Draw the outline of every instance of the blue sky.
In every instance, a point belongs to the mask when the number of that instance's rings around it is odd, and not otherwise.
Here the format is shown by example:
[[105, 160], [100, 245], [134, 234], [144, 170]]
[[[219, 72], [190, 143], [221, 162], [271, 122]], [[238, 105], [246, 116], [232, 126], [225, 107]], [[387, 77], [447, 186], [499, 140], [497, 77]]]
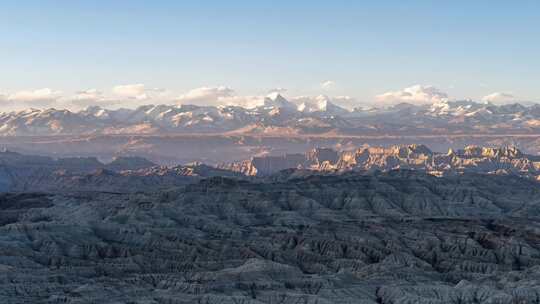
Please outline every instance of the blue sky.
[[[278, 87], [287, 89], [286, 95], [347, 95], [359, 102], [372, 101], [376, 95], [416, 85], [432, 85], [453, 98], [479, 98], [495, 92], [503, 92], [522, 100], [538, 100], [540, 96], [540, 1], [293, 1], [164, 1], [7, 1], [0, 2], [0, 92], [3, 96], [45, 88], [65, 96], [80, 90], [94, 89], [105, 92], [118, 85], [144, 84], [145, 88], [164, 88], [173, 94], [184, 94], [194, 88], [224, 86], [234, 89], [239, 95], [258, 95]], [[333, 82], [324, 89], [320, 84], [327, 81]]]

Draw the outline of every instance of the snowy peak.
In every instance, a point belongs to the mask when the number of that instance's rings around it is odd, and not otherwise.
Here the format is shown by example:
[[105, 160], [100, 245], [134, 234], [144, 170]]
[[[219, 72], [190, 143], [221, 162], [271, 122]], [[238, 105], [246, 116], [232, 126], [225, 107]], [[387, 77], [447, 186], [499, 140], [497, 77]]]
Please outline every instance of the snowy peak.
[[428, 111], [431, 115], [442, 116], [447, 115], [456, 116], [468, 114], [477, 111], [484, 109], [492, 105], [488, 103], [478, 103], [471, 100], [459, 100], [457, 101], [443, 101], [432, 104]]
[[480, 132], [528, 132], [532, 134], [540, 132], [540, 105], [525, 106], [520, 104], [498, 105], [479, 103], [470, 100], [456, 101], [443, 101], [428, 105], [400, 104], [387, 108], [357, 109], [351, 112], [335, 104], [329, 96], [303, 97], [294, 98], [290, 101], [276, 92], [265, 97], [262, 105], [254, 108], [246, 108], [238, 106], [147, 105], [132, 109], [107, 109], [97, 106], [92, 106], [78, 112], [54, 109], [30, 109], [16, 112], [0, 113], [0, 136], [9, 136], [30, 135], [35, 136], [97, 134], [164, 134], [189, 133], [252, 132], [276, 132], [285, 130], [295, 133], [302, 132], [312, 134], [330, 132], [337, 134], [386, 134], [390, 133], [409, 134], [432, 134], [436, 132], [449, 132], [461, 133], [476, 130]]
[[332, 115], [344, 115], [350, 112], [345, 109], [340, 107], [331, 102], [330, 98], [325, 95], [320, 95], [313, 98], [302, 98], [299, 100], [303, 100], [298, 106], [298, 111], [305, 113], [326, 113]]
[[275, 92], [270, 94], [265, 97], [263, 107], [267, 109], [277, 109], [296, 110], [296, 105], [286, 99], [278, 93], [276, 92]]
[[88, 117], [92, 117], [98, 119], [109, 119], [110, 117], [110, 111], [106, 109], [99, 106], [90, 106], [78, 113], [83, 116]]

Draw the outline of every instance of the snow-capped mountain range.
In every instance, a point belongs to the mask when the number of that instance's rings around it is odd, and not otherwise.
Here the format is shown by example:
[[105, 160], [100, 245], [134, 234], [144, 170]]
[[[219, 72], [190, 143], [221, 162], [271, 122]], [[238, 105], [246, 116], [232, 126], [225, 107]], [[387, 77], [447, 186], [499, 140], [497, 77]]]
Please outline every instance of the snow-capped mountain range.
[[237, 106], [153, 105], [147, 105], [132, 109], [108, 109], [97, 106], [93, 106], [77, 112], [53, 109], [31, 109], [15, 112], [0, 113], [0, 135], [7, 136], [32, 135], [36, 136], [98, 134], [164, 134], [209, 133], [312, 134], [386, 134], [390, 133], [405, 134], [460, 133], [473, 131], [485, 133], [530, 132], [540, 128], [540, 105], [525, 106], [520, 104], [496, 105], [471, 101], [447, 101], [426, 105], [400, 104], [386, 108], [357, 108], [350, 111], [335, 104], [329, 97], [325, 96], [293, 102], [275, 93], [265, 97], [263, 104], [253, 108], [245, 108]]

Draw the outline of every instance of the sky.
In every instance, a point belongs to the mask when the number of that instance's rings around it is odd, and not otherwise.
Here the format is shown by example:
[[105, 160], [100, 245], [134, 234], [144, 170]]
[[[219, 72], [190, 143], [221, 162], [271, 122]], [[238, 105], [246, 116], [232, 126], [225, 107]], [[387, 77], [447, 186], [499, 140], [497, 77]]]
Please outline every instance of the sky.
[[4, 0], [0, 2], [0, 110], [24, 107], [81, 107], [93, 104], [131, 106], [147, 103], [167, 102], [211, 104], [222, 102], [244, 104], [271, 91], [279, 91], [286, 97], [328, 95], [350, 107], [365, 104], [383, 104], [401, 101], [423, 103], [446, 99], [470, 99], [497, 102], [524, 101], [540, 101], [540, 1], [270, 1], [147, 1], [129, 0], [101, 1]]

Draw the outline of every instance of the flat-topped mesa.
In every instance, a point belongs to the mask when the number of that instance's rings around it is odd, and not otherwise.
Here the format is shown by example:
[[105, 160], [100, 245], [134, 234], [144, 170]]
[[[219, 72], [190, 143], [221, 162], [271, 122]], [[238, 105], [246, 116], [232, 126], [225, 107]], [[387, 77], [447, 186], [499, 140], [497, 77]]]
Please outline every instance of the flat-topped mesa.
[[306, 164], [306, 156], [303, 154], [287, 154], [280, 156], [275, 156], [253, 157], [251, 161], [253, 165], [257, 171], [257, 175], [266, 175], [274, 173], [285, 169], [294, 168], [303, 168]]
[[338, 161], [339, 157], [339, 153], [331, 148], [315, 148], [310, 150], [305, 154], [307, 163], [311, 163], [311, 166], [319, 166], [326, 162], [332, 165]]

